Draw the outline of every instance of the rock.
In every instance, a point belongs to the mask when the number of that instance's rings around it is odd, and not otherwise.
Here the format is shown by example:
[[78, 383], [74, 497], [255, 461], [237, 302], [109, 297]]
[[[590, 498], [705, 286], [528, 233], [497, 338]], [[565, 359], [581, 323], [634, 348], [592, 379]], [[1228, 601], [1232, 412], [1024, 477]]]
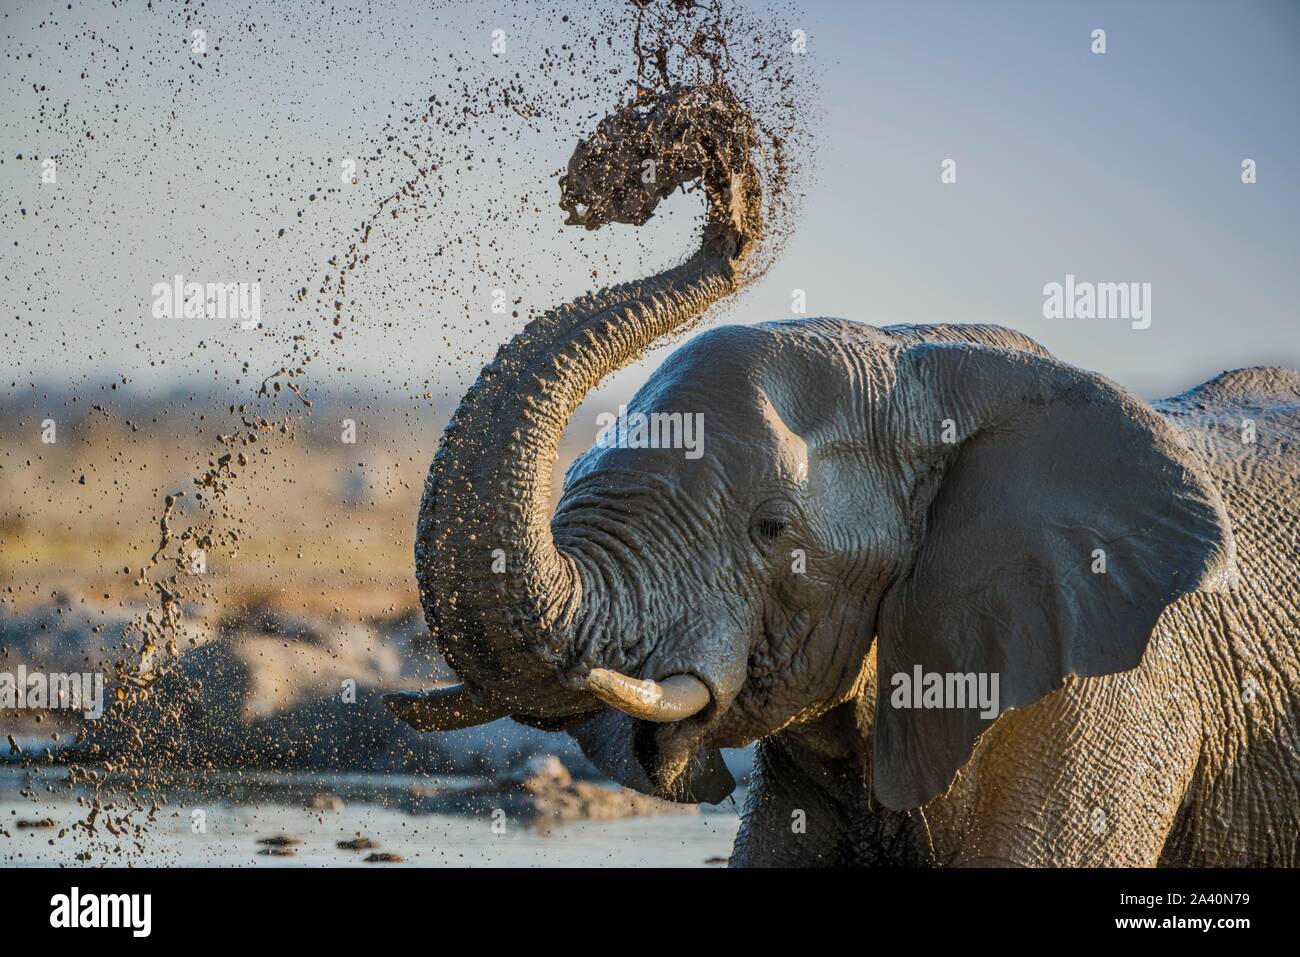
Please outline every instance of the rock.
[[332, 793], [322, 792], [310, 796], [305, 803], [305, 809], [312, 811], [325, 812], [342, 812], [345, 808], [345, 803], [341, 797]]
[[269, 836], [257, 840], [258, 844], [276, 847], [283, 847], [296, 845], [300, 845], [304, 842], [300, 839], [284, 835]]
[[558, 755], [537, 755], [520, 770], [499, 776], [489, 784], [453, 793], [442, 792], [429, 796], [435, 810], [459, 810], [475, 813], [503, 810], [509, 818], [520, 819], [533, 826], [587, 820], [610, 820], [635, 816], [674, 815], [691, 815], [700, 813], [697, 806], [670, 802], [622, 788], [575, 780]]
[[[223, 622], [221, 635], [183, 654], [173, 668], [153, 687], [149, 699], [132, 709], [131, 728], [105, 721], [91, 732], [85, 749], [98, 748], [98, 760], [118, 758], [167, 770], [185, 771], [212, 768], [492, 775], [521, 766], [540, 751], [557, 750], [571, 766], [595, 774], [571, 739], [504, 720], [447, 734], [424, 734], [395, 718], [382, 706], [381, 695], [391, 690], [430, 686], [404, 668], [404, 659], [420, 657], [409, 649], [403, 654], [374, 629], [353, 623], [339, 625], [260, 613]], [[413, 642], [414, 625], [402, 618], [403, 642]]]
[[375, 841], [365, 837], [358, 836], [352, 839], [343, 841], [338, 841], [336, 845], [339, 849], [356, 851], [373, 849], [379, 846]]
[[559, 757], [555, 753], [531, 756], [519, 769], [497, 776], [495, 783], [499, 786], [517, 784], [531, 791], [541, 791], [552, 787], [564, 788], [572, 785], [572, 776]]

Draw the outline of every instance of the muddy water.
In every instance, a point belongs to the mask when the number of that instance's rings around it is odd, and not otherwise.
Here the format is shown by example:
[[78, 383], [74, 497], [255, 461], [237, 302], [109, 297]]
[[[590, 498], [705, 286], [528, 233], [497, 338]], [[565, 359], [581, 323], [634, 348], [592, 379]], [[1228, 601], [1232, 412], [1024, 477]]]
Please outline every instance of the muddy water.
[[[681, 867], [718, 866], [730, 853], [739, 819], [733, 806], [710, 808], [698, 816], [672, 816], [575, 823], [544, 829], [509, 823], [498, 833], [490, 818], [407, 813], [396, 808], [406, 790], [428, 784], [425, 779], [372, 775], [265, 774], [218, 776], [203, 791], [175, 787], [173, 804], [155, 817], [146, 840], [126, 856], [136, 866], [366, 866], [377, 867], [448, 866]], [[0, 827], [11, 835], [0, 846], [0, 866], [77, 865], [80, 853], [101, 859], [94, 841], [84, 835], [59, 839], [58, 832], [78, 820], [82, 812], [70, 801], [22, 797], [19, 792], [33, 785], [30, 774], [0, 767]], [[323, 792], [347, 795], [341, 810], [310, 811], [292, 797]], [[337, 844], [364, 837], [375, 846], [358, 850], [342, 849]], [[235, 800], [256, 790], [279, 795], [280, 800]], [[401, 862], [366, 862], [375, 852], [400, 854]], [[471, 786], [479, 779], [442, 779], [448, 787]], [[54, 827], [18, 827], [17, 822], [54, 821]], [[203, 811], [203, 832], [194, 827], [194, 811]], [[287, 837], [288, 843], [258, 843]], [[737, 804], [743, 804], [744, 792], [736, 792]]]

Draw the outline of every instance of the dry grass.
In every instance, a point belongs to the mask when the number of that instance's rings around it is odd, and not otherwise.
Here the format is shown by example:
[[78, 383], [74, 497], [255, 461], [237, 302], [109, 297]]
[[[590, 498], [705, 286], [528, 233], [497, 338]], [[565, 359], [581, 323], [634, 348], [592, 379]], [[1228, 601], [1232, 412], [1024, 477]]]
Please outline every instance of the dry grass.
[[[323, 403], [286, 435], [275, 434], [252, 451], [226, 499], [227, 516], [216, 521], [239, 531], [239, 551], [208, 553], [205, 585], [222, 609], [260, 604], [300, 612], [368, 616], [400, 612], [418, 603], [413, 571], [413, 536], [422, 484], [443, 422], [429, 411], [345, 407]], [[135, 405], [103, 413], [67, 400], [8, 409], [0, 421], [0, 576], [10, 611], [46, 604], [54, 594], [72, 595], [90, 602], [144, 606], [150, 595], [132, 582], [157, 545], [163, 496], [183, 490], [188, 493], [172, 525], [181, 528], [206, 516], [195, 500], [193, 480], [221, 450], [214, 436], [233, 427], [227, 408], [212, 400]], [[357, 421], [356, 444], [342, 443], [340, 424], [345, 417]], [[57, 422], [57, 442], [41, 443], [42, 420]], [[578, 442], [567, 442], [555, 488]]]

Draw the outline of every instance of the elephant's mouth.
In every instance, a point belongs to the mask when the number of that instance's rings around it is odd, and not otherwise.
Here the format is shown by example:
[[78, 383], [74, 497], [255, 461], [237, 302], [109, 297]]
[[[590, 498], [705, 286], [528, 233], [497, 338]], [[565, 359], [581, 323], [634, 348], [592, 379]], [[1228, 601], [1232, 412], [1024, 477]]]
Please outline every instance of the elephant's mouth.
[[[766, 702], [780, 684], [791, 680], [790, 672], [775, 663], [798, 657], [825, 622], [822, 616], [808, 611], [774, 622], [764, 614], [753, 638], [744, 639], [740, 630], [721, 628], [704, 632], [712, 637], [696, 639], [690, 660], [658, 661], [658, 669], [675, 673], [654, 683], [620, 677], [629, 684], [618, 695], [609, 693], [609, 683], [594, 669], [600, 689], [597, 695], [609, 708], [566, 729], [598, 768], [622, 785], [653, 795], [684, 803], [717, 803], [734, 791], [735, 783], [722, 758], [721, 747], [742, 747], [768, 732]], [[666, 705], [660, 695], [672, 700]]]
[[733, 792], [736, 782], [726, 767], [719, 748], [708, 743], [712, 732], [727, 710], [718, 703], [735, 697], [692, 674], [680, 673], [655, 684], [679, 694], [667, 702], [650, 702], [650, 693], [627, 709], [607, 700], [611, 707], [568, 729], [594, 764], [618, 783], [642, 792], [682, 803], [717, 803]]
[[[698, 802], [715, 803], [731, 791], [735, 781], [711, 782], [711, 787], [702, 787], [703, 782], [690, 772], [690, 764], [700, 749], [696, 747], [673, 747], [671, 742], [663, 740], [664, 728], [649, 722], [636, 721], [633, 726], [631, 745], [632, 753], [653, 787], [653, 794], [671, 800], [692, 803]], [[719, 783], [725, 785], [725, 790], [714, 791]]]

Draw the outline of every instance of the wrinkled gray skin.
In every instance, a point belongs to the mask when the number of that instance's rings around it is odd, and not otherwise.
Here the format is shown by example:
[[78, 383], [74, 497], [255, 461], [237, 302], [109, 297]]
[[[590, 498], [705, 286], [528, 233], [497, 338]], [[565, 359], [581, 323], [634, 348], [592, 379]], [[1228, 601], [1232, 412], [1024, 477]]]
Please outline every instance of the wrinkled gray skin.
[[[546, 498], [561, 432], [589, 388], [661, 337], [741, 288], [749, 229], [739, 211], [745, 170], [715, 177], [704, 168], [711, 217], [699, 253], [661, 276], [602, 291], [545, 315], [504, 347], [462, 402], [430, 470], [417, 532], [416, 569], [430, 629], [468, 691], [477, 720], [508, 711], [530, 725], [569, 732], [608, 775], [638, 790], [683, 801], [721, 801], [734, 785], [716, 749], [761, 742], [733, 864], [1295, 865], [1300, 821], [1296, 483], [1300, 470], [1300, 374], [1282, 369], [1239, 370], [1153, 407], [1098, 376], [1061, 363], [1019, 333], [986, 325], [873, 328], [830, 319], [725, 327], [701, 335], [671, 356], [630, 403], [632, 412], [704, 413], [704, 456], [689, 460], [681, 449], [592, 448], [571, 467], [554, 517]], [[655, 681], [685, 672], [705, 682], [713, 698], [703, 711], [677, 723], [650, 724], [610, 709], [586, 690], [585, 675], [596, 666]], [[997, 673], [1003, 715], [984, 720], [975, 709], [900, 709], [889, 704], [890, 677], [919, 665], [927, 672]], [[564, 183], [566, 208], [591, 207], [582, 225], [646, 220], [656, 196], [605, 209], [583, 170], [635, 184], [633, 172], [581, 147]], [[727, 155], [694, 126], [671, 140]]]
[[[653, 753], [762, 740], [735, 864], [892, 863], [1069, 865], [1295, 863], [1300, 808], [1295, 515], [1300, 376], [1283, 370], [1240, 370], [1152, 409], [1098, 377], [1058, 363], [1021, 335], [991, 327], [874, 328], [816, 320], [720, 329], [702, 336], [670, 358], [629, 406], [643, 411], [704, 411], [707, 454], [691, 463], [678, 452], [595, 448], [572, 466], [555, 523], [557, 536], [639, 590], [642, 610], [610, 630], [625, 637], [616, 666], [637, 675], [697, 674], [709, 683], [720, 706], [687, 726], [641, 726], [641, 755], [632, 719], [610, 711], [571, 731], [604, 769], [631, 786], [654, 791]], [[1002, 707], [1017, 709], [987, 726], [971, 712], [899, 711], [876, 699], [877, 681], [919, 663], [928, 671], [999, 671]], [[1093, 548], [1106, 549], [1107, 572], [1092, 574]], [[1242, 419], [1255, 420], [1256, 443], [1242, 445]], [[803, 575], [790, 571], [796, 548], [807, 557]], [[956, 442], [942, 442], [944, 419], [956, 425]]]
[[[692, 462], [680, 450], [592, 449], [571, 466], [552, 526], [558, 547], [608, 590], [573, 654], [643, 678], [694, 673], [713, 689], [714, 706], [680, 724], [650, 725], [606, 709], [568, 729], [598, 765], [623, 783], [649, 793], [717, 801], [730, 788], [711, 748], [761, 742], [734, 864], [1295, 864], [1300, 823], [1295, 491], [1300, 462], [1300, 375], [1280, 369], [1239, 370], [1153, 408], [1099, 377], [1057, 362], [1024, 336], [992, 326], [870, 327], [825, 319], [711, 330], [675, 353], [629, 404], [632, 411], [704, 412], [706, 454]], [[920, 663], [926, 671], [998, 671], [1004, 717], [985, 723], [972, 711], [904, 711], [876, 698], [878, 681]], [[1106, 574], [1092, 573], [1095, 548], [1106, 549]], [[1255, 422], [1255, 443], [1241, 442], [1245, 419]], [[804, 553], [804, 572], [791, 571], [797, 549]]]

